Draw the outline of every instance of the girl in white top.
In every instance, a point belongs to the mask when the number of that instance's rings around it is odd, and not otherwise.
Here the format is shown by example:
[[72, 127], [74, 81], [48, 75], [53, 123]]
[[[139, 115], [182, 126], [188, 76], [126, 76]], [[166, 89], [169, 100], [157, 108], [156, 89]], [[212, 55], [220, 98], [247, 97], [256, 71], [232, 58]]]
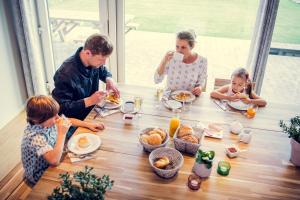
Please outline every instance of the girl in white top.
[[211, 92], [211, 97], [218, 99], [223, 99], [231, 101], [242, 100], [244, 103], [249, 104], [253, 104], [259, 106], [266, 106], [267, 102], [256, 94], [252, 89], [252, 83], [249, 77], [249, 74], [246, 69], [242, 68], [238, 68], [232, 73], [231, 78], [231, 84], [227, 85], [224, 86]]
[[166, 91], [185, 90], [191, 91], [194, 95], [199, 96], [204, 88], [207, 76], [207, 59], [203, 57], [192, 51], [195, 45], [195, 34], [191, 31], [182, 31], [177, 33], [176, 44], [176, 52], [183, 55], [183, 59], [181, 60], [176, 58], [174, 50], [167, 52], [157, 69], [154, 76], [154, 80], [156, 84], [162, 82], [166, 74], [167, 76], [167, 87]]

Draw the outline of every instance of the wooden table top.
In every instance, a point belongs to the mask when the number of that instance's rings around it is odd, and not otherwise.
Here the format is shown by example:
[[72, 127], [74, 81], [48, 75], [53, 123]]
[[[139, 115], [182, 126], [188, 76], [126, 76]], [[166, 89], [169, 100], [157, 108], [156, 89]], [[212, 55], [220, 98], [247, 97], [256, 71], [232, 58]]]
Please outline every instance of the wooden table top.
[[[29, 195], [27, 199], [46, 199], [59, 183], [58, 175], [67, 171], [71, 173], [84, 169], [86, 165], [94, 167], [94, 173], [100, 176], [107, 174], [115, 181], [113, 188], [105, 194], [106, 199], [198, 199], [202, 198], [207, 199], [300, 199], [300, 170], [289, 163], [290, 153], [289, 137], [280, 131], [279, 119], [287, 120], [299, 113], [299, 107], [292, 105], [275, 104], [269, 103], [266, 108], [260, 108], [253, 119], [249, 119], [239, 112], [223, 111], [214, 104], [209, 95], [204, 93], [193, 104], [188, 106], [188, 110], [179, 114], [183, 123], [194, 124], [198, 122], [206, 124], [214, 122], [219, 123], [224, 129], [224, 138], [221, 140], [204, 137], [201, 145], [216, 152], [211, 176], [202, 182], [200, 190], [192, 191], [186, 186], [188, 177], [191, 173], [195, 158], [184, 154], [184, 163], [178, 174], [172, 179], [162, 179], [153, 172], [148, 160], [149, 154], [144, 152], [138, 140], [138, 136], [141, 130], [148, 127], [160, 127], [168, 129], [170, 119], [174, 114], [157, 102], [155, 95], [156, 89], [124, 85], [119, 85], [123, 99], [130, 99], [135, 96], [143, 97], [142, 113], [141, 117], [136, 117], [132, 126], [124, 125], [121, 112], [102, 118], [94, 119], [106, 123], [106, 129], [97, 133], [102, 141], [101, 148], [94, 154], [96, 158], [72, 164], [67, 156], [58, 167], [50, 167], [45, 173]], [[240, 121], [245, 127], [250, 128], [253, 132], [251, 144], [238, 143], [238, 136], [229, 133], [229, 123], [235, 120]], [[224, 149], [226, 144], [235, 144], [241, 149], [245, 150], [238, 158], [230, 159], [225, 155]], [[217, 163], [222, 160], [229, 161], [232, 167], [229, 175], [224, 177], [217, 174]], [[96, 113], [92, 110], [86, 120], [91, 122]], [[75, 134], [91, 131], [80, 127]], [[168, 145], [172, 146], [174, 141], [170, 141]]]

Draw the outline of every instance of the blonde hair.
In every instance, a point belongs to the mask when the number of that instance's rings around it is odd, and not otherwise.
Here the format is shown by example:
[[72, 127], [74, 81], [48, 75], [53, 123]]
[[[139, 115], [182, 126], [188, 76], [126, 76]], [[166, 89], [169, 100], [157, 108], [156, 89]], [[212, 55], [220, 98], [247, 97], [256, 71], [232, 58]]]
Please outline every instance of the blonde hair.
[[28, 122], [33, 125], [34, 124], [40, 124], [53, 117], [58, 114], [59, 110], [59, 105], [56, 100], [55, 100], [51, 97], [50, 97], [43, 95], [37, 95], [39, 96], [34, 96], [28, 99], [26, 108], [27, 118], [27, 122]]

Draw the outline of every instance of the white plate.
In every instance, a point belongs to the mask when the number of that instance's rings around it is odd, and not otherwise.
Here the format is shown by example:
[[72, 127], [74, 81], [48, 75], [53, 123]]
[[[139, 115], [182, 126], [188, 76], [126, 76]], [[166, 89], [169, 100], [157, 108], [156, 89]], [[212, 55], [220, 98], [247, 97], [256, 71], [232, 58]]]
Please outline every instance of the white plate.
[[163, 101], [163, 104], [169, 109], [178, 109], [182, 107], [182, 104], [179, 102], [175, 100], [166, 100], [168, 101]]
[[122, 103], [122, 99], [120, 99], [120, 103], [118, 104], [106, 101], [105, 106], [104, 104], [104, 108], [109, 109], [116, 109], [120, 107], [121, 107]]
[[189, 103], [194, 101], [196, 99], [195, 95], [193, 95], [190, 91], [184, 90], [178, 90], [176, 91], [175, 91], [171, 93], [171, 97], [175, 100], [181, 102], [183, 102], [182, 100], [177, 99], [176, 96], [177, 95], [182, 92], [189, 94], [190, 94], [190, 98], [186, 99], [184, 102], [185, 102]]
[[[100, 146], [101, 145], [101, 141], [100, 137], [94, 134], [88, 133], [81, 133], [77, 135], [75, 135], [69, 140], [67, 145], [68, 149], [69, 150], [74, 153], [78, 155], [87, 154], [97, 150]], [[82, 148], [77, 145], [78, 140], [83, 136], [87, 137], [91, 143], [87, 148]]]
[[243, 110], [243, 111], [248, 109], [249, 108], [249, 104], [246, 104], [240, 100], [238, 101], [230, 101], [229, 100], [228, 105], [235, 109], [239, 110]]

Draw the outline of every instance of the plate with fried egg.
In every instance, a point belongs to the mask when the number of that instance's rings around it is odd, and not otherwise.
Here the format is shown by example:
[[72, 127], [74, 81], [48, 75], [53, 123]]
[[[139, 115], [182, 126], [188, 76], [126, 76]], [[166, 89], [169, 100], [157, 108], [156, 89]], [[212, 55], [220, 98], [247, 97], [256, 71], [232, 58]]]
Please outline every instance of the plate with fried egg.
[[99, 136], [91, 133], [80, 133], [80, 134], [72, 136], [68, 142], [67, 146], [69, 151], [78, 155], [87, 154], [95, 151], [99, 148], [101, 144], [101, 140]]

